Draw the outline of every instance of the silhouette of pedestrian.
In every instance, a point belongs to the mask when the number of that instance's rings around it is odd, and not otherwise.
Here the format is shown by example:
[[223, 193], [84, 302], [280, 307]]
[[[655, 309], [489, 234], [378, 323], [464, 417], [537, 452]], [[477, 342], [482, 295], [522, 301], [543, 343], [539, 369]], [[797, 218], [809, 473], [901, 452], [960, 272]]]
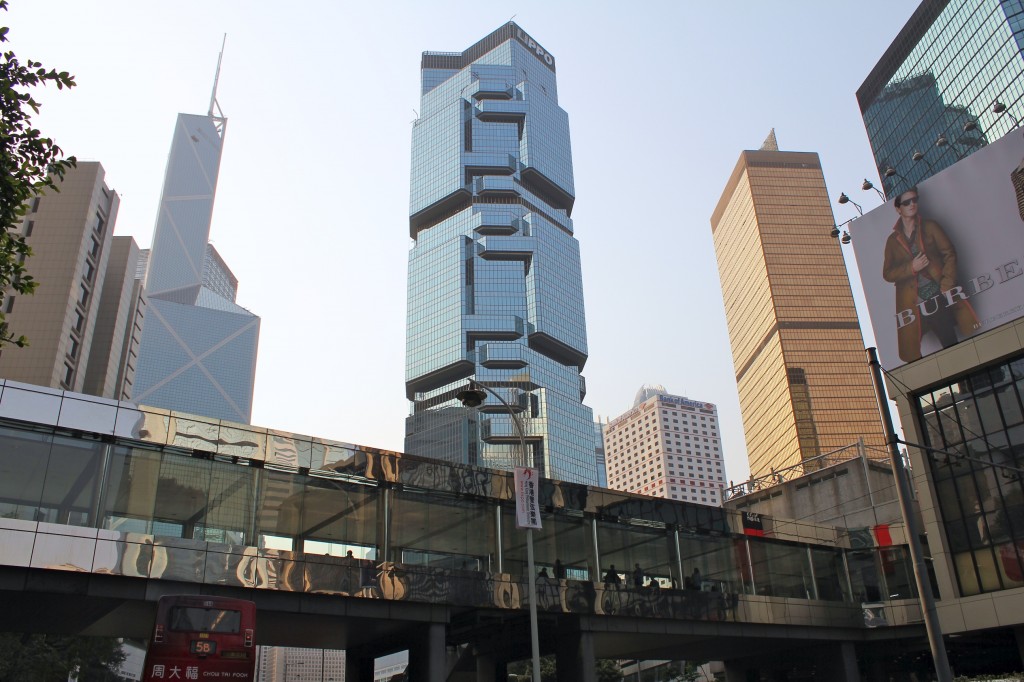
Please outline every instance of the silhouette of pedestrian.
[[636, 563], [633, 573], [633, 582], [635, 587], [639, 588], [643, 587], [644, 581], [644, 575], [639, 563]]
[[615, 585], [617, 586], [621, 584], [621, 580], [619, 575], [615, 567], [612, 563], [609, 568], [604, 577], [604, 581], [606, 585]]

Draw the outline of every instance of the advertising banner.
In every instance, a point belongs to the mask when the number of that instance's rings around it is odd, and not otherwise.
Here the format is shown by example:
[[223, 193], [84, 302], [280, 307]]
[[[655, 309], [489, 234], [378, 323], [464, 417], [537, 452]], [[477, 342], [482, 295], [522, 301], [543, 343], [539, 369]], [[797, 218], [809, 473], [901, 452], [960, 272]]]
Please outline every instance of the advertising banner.
[[747, 535], [762, 537], [765, 535], [763, 520], [761, 514], [752, 512], [746, 512], [742, 514], [743, 526], [743, 532]]
[[1018, 130], [983, 148], [851, 223], [850, 231], [881, 361], [884, 368], [892, 369], [1009, 322], [1024, 314], [1024, 151], [1024, 135]]
[[514, 467], [514, 479], [516, 514], [516, 528], [521, 529], [531, 528], [536, 529], [542, 529], [538, 505], [538, 491], [539, 473], [537, 469], [524, 467]]

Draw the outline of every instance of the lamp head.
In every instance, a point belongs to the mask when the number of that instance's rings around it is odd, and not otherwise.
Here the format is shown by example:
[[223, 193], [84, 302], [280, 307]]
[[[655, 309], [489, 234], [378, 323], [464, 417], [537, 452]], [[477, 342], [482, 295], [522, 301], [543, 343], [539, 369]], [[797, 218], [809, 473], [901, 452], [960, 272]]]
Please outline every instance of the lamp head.
[[940, 133], [935, 142], [936, 147], [943, 147], [948, 144], [948, 140], [944, 133]]
[[886, 177], [892, 177], [896, 175], [897, 173], [895, 169], [891, 166], [887, 166], [883, 174]]
[[994, 100], [992, 108], [992, 113], [996, 114], [1000, 114], [1006, 111], [1006, 105], [998, 100]]
[[833, 227], [830, 234], [832, 238], [838, 238], [840, 235], [840, 229], [837, 227]]
[[873, 183], [869, 180], [865, 179], [862, 185], [862, 190], [867, 191], [873, 189], [874, 189]]
[[475, 408], [480, 406], [486, 400], [486, 393], [479, 389], [470, 388], [461, 391], [456, 394], [456, 398], [467, 408]]
[[977, 121], [973, 120], [969, 120], [964, 123], [963, 128], [963, 132], [969, 132], [977, 129]]
[[924, 154], [920, 151], [919, 150], [915, 150], [912, 156], [912, 160], [916, 162], [917, 161], [919, 161], [924, 158]]
[[841, 193], [839, 198], [838, 199], [838, 203], [841, 204], [845, 204], [849, 202], [850, 200], [848, 196], [844, 193]]
[[852, 240], [852, 239], [848, 231], [844, 231], [841, 239], [841, 243], [845, 245], [846, 244], [850, 244]]

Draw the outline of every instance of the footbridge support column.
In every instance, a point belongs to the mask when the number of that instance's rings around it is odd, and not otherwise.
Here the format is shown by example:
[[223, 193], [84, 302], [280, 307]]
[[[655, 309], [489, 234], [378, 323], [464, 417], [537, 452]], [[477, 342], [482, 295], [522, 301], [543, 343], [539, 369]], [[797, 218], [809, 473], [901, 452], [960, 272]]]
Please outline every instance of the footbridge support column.
[[861, 678], [858, 667], [855, 647], [852, 642], [841, 642], [838, 647], [838, 656], [834, 659], [835, 663], [835, 667], [832, 679], [839, 680], [846, 682], [859, 682]]
[[592, 633], [584, 631], [580, 632], [559, 633], [556, 649], [556, 659], [557, 679], [561, 682], [597, 682], [595, 652]]
[[444, 623], [430, 623], [423, 628], [422, 633], [409, 648], [409, 671], [416, 671], [416, 679], [425, 682], [445, 682], [447, 678], [446, 628]]
[[375, 657], [367, 652], [359, 649], [350, 649], [346, 651], [345, 666], [345, 678], [346, 682], [373, 682], [374, 676], [374, 671]]
[[490, 655], [478, 653], [475, 660], [475, 666], [476, 674], [475, 678], [476, 682], [505, 682], [507, 679], [507, 674], [499, 678], [498, 662]]

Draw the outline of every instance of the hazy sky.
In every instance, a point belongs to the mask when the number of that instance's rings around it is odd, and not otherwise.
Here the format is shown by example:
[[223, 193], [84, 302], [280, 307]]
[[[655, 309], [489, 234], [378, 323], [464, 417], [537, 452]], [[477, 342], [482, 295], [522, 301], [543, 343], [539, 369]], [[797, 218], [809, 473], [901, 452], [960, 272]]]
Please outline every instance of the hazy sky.
[[[586, 401], [597, 415], [615, 417], [630, 407], [637, 388], [648, 382], [719, 406], [728, 478], [739, 481], [749, 474], [709, 219], [741, 150], [757, 148], [774, 126], [781, 149], [819, 152], [832, 199], [844, 190], [867, 209], [881, 202], [859, 188], [865, 177], [878, 181], [854, 93], [917, 5], [917, 0], [726, 2], [393, 2], [261, 1], [11, 0], [9, 45], [18, 55], [76, 75], [78, 86], [69, 92], [44, 91], [38, 124], [70, 154], [102, 163], [122, 202], [115, 231], [149, 246], [176, 113], [206, 113], [223, 33], [228, 36], [217, 97], [228, 119], [211, 239], [240, 281], [238, 302], [263, 318], [252, 423], [401, 451], [408, 404], [404, 397], [405, 316], [411, 123], [419, 110], [419, 63], [421, 51], [462, 51], [512, 17], [557, 59], [560, 105], [569, 113], [577, 195], [573, 218], [582, 253], [589, 339]], [[854, 216], [852, 208], [833, 204], [837, 223]]]

